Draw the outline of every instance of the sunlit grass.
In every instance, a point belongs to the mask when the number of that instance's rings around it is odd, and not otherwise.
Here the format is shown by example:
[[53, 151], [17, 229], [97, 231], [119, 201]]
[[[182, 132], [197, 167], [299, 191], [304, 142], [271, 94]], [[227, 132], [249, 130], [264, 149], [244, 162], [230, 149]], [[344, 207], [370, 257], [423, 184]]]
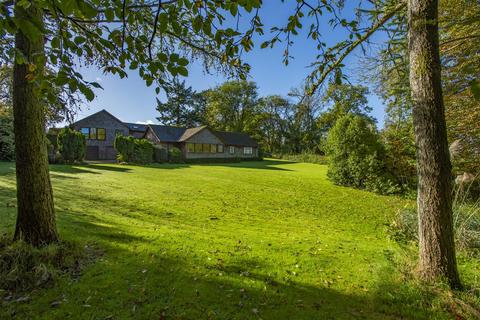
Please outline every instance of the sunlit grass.
[[[65, 277], [53, 288], [32, 293], [29, 302], [3, 304], [0, 316], [10, 317], [13, 313], [20, 319], [127, 319], [347, 319], [452, 318], [439, 301], [407, 279], [399, 265], [405, 252], [387, 236], [387, 225], [406, 200], [335, 186], [326, 179], [326, 166], [278, 161], [265, 161], [232, 164], [198, 165], [162, 165], [149, 167], [123, 166], [108, 164], [84, 166], [51, 166], [60, 234], [64, 239], [85, 244], [94, 244], [106, 251], [101, 259], [87, 269], [81, 278], [75, 280]], [[14, 169], [12, 163], [0, 163], [0, 233], [13, 233], [15, 214], [15, 184]], [[462, 262], [462, 272], [471, 283], [480, 270], [479, 263], [469, 259]], [[53, 301], [60, 301], [60, 305], [50, 306]]]

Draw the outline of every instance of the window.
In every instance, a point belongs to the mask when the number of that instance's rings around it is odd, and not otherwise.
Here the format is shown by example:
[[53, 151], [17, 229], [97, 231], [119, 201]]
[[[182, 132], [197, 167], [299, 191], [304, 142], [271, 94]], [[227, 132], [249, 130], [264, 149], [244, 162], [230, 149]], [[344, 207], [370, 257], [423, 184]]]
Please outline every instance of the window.
[[80, 132], [87, 138], [89, 137], [89, 128], [81, 128]]
[[122, 135], [123, 137], [123, 131], [119, 129], [116, 129], [115, 132], [115, 136]]
[[229, 152], [230, 154], [234, 154], [235, 152], [235, 147], [234, 146], [230, 146], [229, 148]]
[[90, 128], [89, 140], [90, 139], [91, 139], [95, 140], [97, 137], [97, 133], [96, 128]]
[[187, 151], [188, 153], [192, 153], [195, 152], [195, 144], [193, 143], [187, 143]]
[[201, 148], [204, 150], [201, 150], [205, 153], [209, 153], [210, 151], [210, 145], [208, 144], [202, 144], [203, 147]]
[[212, 153], [216, 153], [217, 151], [217, 145], [215, 144], [211, 144], [210, 147], [210, 152]]
[[105, 140], [106, 138], [106, 129], [104, 128], [97, 128], [97, 140]]
[[220, 145], [217, 145], [217, 153], [223, 153], [224, 151], [224, 146], [222, 144], [218, 144]]
[[202, 151], [202, 144], [194, 144], [195, 148], [195, 152], [197, 153], [201, 153]]
[[244, 147], [244, 154], [247, 155], [252, 155], [253, 151], [252, 147]]

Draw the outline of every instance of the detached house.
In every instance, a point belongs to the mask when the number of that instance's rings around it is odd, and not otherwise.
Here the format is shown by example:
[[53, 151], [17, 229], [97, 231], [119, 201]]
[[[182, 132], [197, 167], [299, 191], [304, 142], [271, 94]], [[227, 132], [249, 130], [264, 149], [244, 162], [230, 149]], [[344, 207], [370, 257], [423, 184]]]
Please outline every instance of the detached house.
[[149, 125], [145, 134], [145, 138], [149, 140], [154, 144], [162, 146], [168, 150], [174, 147], [179, 148], [182, 152], [184, 159], [201, 159], [208, 158], [225, 159], [232, 158], [245, 159], [258, 157], [258, 143], [248, 135], [243, 133], [217, 131], [204, 126], [193, 128], [187, 128], [157, 125]]
[[138, 138], [146, 138], [154, 144], [169, 150], [175, 146], [182, 151], [184, 159], [195, 159], [210, 158], [223, 159], [232, 158], [245, 159], [258, 157], [258, 143], [248, 135], [243, 133], [225, 132], [213, 130], [205, 126], [194, 128], [186, 128], [169, 126], [128, 123], [123, 122], [105, 110], [102, 110], [78, 121], [73, 124], [74, 129], [84, 134], [86, 138], [86, 160], [116, 160], [116, 152], [114, 148], [115, 135], [129, 135]]

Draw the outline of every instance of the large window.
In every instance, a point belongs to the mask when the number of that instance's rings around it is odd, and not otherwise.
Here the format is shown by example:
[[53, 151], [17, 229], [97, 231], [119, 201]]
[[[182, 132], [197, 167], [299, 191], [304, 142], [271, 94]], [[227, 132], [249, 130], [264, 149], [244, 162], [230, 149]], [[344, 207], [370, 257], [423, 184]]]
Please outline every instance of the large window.
[[235, 152], [235, 147], [234, 146], [230, 146], [229, 148], [229, 152], [230, 154], [234, 154]]
[[224, 151], [224, 146], [220, 144], [216, 144], [196, 143], [187, 143], [186, 145], [187, 149], [187, 152], [192, 153], [223, 153]]
[[81, 128], [80, 132], [87, 138], [89, 138], [89, 128]]
[[97, 128], [97, 140], [105, 140], [106, 138], [106, 132], [105, 128]]
[[252, 155], [253, 153], [253, 148], [251, 147], [244, 147], [244, 154], [247, 155]]
[[87, 139], [94, 140], [106, 140], [106, 129], [104, 128], [89, 128], [83, 127], [85, 128], [81, 128], [80, 131]]

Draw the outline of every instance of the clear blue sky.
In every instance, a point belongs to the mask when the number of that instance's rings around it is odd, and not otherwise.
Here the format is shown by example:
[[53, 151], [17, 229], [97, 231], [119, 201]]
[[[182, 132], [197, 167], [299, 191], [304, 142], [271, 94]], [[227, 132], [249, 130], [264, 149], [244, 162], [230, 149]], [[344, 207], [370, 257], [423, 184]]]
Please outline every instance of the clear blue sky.
[[[143, 122], [152, 121], [156, 124], [156, 95], [153, 86], [148, 88], [135, 72], [130, 72], [127, 79], [121, 79], [116, 76], [102, 74], [102, 72], [92, 69], [83, 69], [84, 76], [89, 80], [97, 80], [105, 90], [96, 90], [97, 96], [94, 101], [85, 104], [77, 117], [78, 119], [102, 109], [106, 109], [125, 122]], [[275, 94], [286, 96], [292, 87], [299, 87], [308, 74], [307, 66], [313, 61], [317, 53], [314, 42], [303, 34], [293, 39], [295, 43], [291, 52], [294, 58], [287, 67], [282, 62], [282, 53], [285, 47], [281, 44], [272, 49], [259, 49], [262, 39], [256, 38], [256, 48], [244, 56], [244, 60], [248, 62], [251, 66], [250, 80], [255, 81], [258, 86], [260, 96]], [[292, 6], [297, 1], [287, 0], [285, 5], [278, 0], [264, 0], [264, 7], [260, 11], [267, 35], [271, 26], [276, 25], [284, 25], [292, 11]], [[226, 80], [221, 74], [208, 75], [204, 73], [200, 63], [193, 63], [189, 68], [189, 75], [185, 82], [198, 91], [210, 88], [220, 84]], [[359, 61], [362, 54], [360, 50], [356, 50], [353, 54], [345, 60], [346, 71], [353, 83], [360, 84], [356, 77], [361, 65]], [[373, 94], [368, 97], [370, 105], [373, 109], [372, 115], [378, 119], [378, 125], [382, 127], [384, 114], [384, 104]], [[323, 36], [327, 43], [334, 43], [345, 36], [339, 31], [331, 31], [325, 20]], [[353, 12], [352, 8], [346, 8], [344, 12], [349, 16]], [[372, 37], [374, 41], [380, 39], [381, 35]], [[349, 5], [356, 3], [356, 1], [349, 1]], [[360, 83], [367, 86], [367, 83]]]

